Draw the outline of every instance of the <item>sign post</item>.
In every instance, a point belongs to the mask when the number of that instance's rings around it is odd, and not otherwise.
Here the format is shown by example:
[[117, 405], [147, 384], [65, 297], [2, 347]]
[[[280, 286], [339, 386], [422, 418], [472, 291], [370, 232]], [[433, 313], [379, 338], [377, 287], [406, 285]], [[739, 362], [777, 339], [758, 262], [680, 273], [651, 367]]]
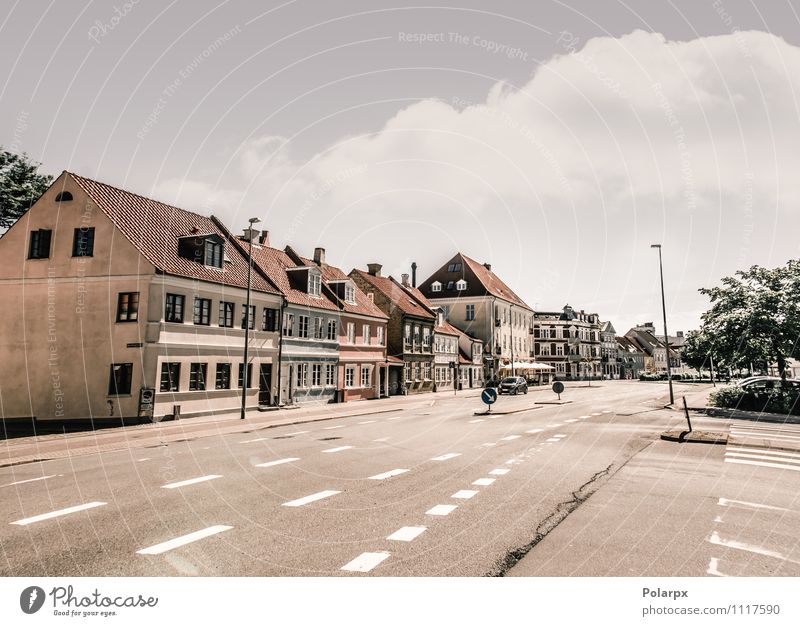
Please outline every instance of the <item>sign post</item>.
[[491, 413], [491, 405], [496, 401], [498, 396], [497, 391], [493, 388], [485, 388], [481, 394], [481, 399], [484, 403], [488, 405], [487, 413]]
[[553, 384], [552, 388], [554, 392], [558, 394], [558, 398], [559, 402], [561, 400], [560, 395], [564, 390], [564, 386], [562, 382], [558, 381], [557, 381]]
[[138, 416], [142, 418], [146, 417], [152, 420], [154, 413], [154, 402], [155, 390], [151, 388], [140, 388]]

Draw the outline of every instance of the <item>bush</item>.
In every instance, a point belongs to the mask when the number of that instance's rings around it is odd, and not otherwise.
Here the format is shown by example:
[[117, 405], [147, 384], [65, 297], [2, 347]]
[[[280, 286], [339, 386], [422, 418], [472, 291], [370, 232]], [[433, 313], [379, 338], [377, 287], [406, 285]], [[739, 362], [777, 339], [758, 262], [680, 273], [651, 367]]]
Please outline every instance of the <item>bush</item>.
[[643, 372], [639, 376], [639, 381], [656, 381], [661, 379], [659, 374]]
[[800, 415], [800, 389], [778, 389], [761, 393], [748, 392], [736, 386], [728, 386], [713, 392], [709, 397], [709, 405], [725, 408], [732, 408], [740, 410], [786, 414]]

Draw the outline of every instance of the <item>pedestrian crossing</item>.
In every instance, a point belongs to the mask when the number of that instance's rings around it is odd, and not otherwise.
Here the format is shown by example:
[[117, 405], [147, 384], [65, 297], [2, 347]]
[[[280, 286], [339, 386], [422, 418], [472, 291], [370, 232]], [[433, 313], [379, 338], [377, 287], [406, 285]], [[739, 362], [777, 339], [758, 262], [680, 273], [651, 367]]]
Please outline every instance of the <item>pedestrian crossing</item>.
[[726, 448], [724, 461], [729, 464], [749, 466], [793, 472], [800, 472], [800, 426], [785, 424], [731, 424], [728, 444]]

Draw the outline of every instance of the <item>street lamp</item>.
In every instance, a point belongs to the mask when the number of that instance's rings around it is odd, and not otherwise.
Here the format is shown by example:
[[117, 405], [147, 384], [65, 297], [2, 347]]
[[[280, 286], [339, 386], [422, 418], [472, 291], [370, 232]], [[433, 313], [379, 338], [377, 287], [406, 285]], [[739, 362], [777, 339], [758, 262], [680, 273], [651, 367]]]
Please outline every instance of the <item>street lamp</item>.
[[667, 327], [665, 302], [662, 259], [661, 250], [661, 244], [652, 244], [650, 248], [657, 248], [659, 256], [660, 281], [661, 287], [662, 309], [664, 329], [664, 339], [666, 354], [667, 370], [668, 382], [669, 386], [670, 404], [674, 404], [674, 397], [671, 373], [671, 369], [669, 349], [668, 332]]
[[246, 302], [244, 320], [245, 333], [244, 338], [244, 349], [242, 373], [242, 388], [241, 411], [240, 418], [245, 420], [246, 414], [246, 399], [248, 388], [248, 355], [251, 300], [252, 251], [252, 247], [255, 229], [253, 228], [254, 224], [259, 223], [261, 219], [253, 217], [249, 219], [249, 226], [247, 230], [248, 250], [248, 262], [247, 285]]

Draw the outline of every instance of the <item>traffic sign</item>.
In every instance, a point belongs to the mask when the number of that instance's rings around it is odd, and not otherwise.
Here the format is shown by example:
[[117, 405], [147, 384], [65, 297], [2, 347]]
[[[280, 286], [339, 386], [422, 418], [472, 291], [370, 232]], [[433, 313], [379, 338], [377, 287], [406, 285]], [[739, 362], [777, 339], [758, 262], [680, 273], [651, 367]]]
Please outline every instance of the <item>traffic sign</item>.
[[557, 381], [553, 384], [552, 388], [554, 392], [558, 394], [559, 399], [560, 401], [560, 394], [563, 393], [564, 389], [564, 385], [561, 381]]
[[485, 404], [490, 405], [496, 402], [498, 396], [497, 391], [493, 388], [486, 388], [482, 391], [481, 398]]

